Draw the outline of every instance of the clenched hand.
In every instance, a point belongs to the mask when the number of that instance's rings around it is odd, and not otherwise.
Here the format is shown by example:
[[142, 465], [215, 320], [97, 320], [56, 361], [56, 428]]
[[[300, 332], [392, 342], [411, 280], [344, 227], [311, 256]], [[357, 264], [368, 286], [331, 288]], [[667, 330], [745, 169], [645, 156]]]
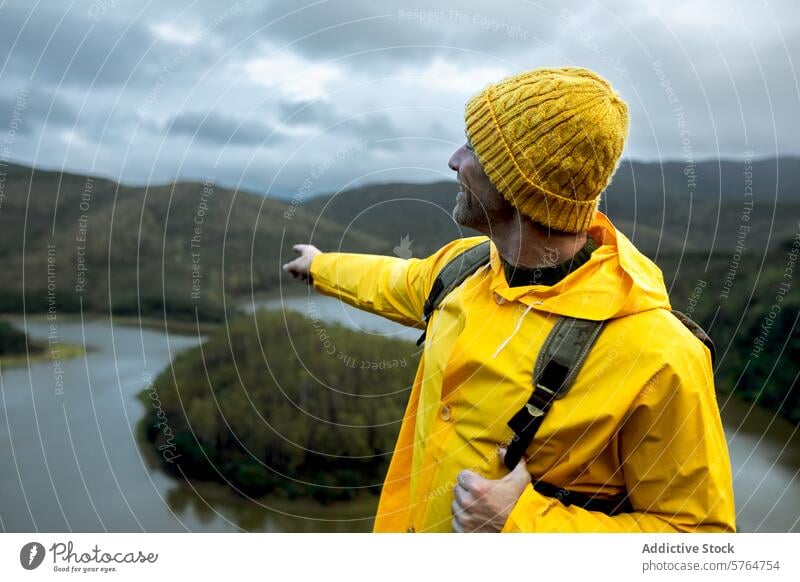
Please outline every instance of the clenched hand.
[[[459, 473], [454, 491], [452, 529], [456, 533], [475, 532], [500, 532], [505, 524], [509, 515], [527, 486], [532, 482], [524, 457], [512, 472], [498, 480], [489, 480], [469, 470], [464, 470]], [[506, 449], [500, 448], [500, 460], [504, 460]]]

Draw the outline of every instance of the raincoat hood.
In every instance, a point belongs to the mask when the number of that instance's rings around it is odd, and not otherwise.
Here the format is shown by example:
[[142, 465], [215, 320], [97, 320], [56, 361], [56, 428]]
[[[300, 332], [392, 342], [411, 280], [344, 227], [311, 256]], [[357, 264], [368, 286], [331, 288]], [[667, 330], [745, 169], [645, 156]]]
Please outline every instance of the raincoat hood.
[[495, 246], [491, 245], [490, 268], [494, 274], [490, 289], [507, 301], [518, 301], [539, 311], [594, 320], [612, 319], [656, 308], [671, 309], [661, 269], [637, 249], [623, 233], [616, 229], [608, 217], [598, 210], [588, 231], [599, 246], [586, 262], [553, 286], [539, 285], [509, 287], [503, 272], [502, 260]]

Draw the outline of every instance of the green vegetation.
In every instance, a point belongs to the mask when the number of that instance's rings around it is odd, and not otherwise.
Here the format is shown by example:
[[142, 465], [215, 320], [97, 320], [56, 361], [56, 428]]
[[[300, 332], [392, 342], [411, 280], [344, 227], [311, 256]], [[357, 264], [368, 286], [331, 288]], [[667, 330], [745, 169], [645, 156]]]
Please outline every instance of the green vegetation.
[[728, 359], [718, 375], [722, 383], [738, 395], [776, 412], [796, 424], [800, 424], [800, 335], [798, 331], [798, 319], [800, 315], [800, 296], [797, 289], [799, 282], [786, 278], [787, 252], [777, 252], [767, 259], [768, 265], [760, 275], [752, 274], [742, 280], [746, 290], [754, 292], [751, 299], [744, 293], [736, 299], [741, 307], [735, 312], [741, 316], [732, 320], [725, 318], [722, 323], [728, 328], [721, 335], [732, 338]]
[[[797, 271], [798, 244], [793, 237], [778, 242], [774, 251], [764, 257], [763, 267], [754, 268], [762, 259], [748, 252], [744, 252], [737, 268], [730, 255], [712, 256], [707, 271], [704, 266], [709, 255], [684, 255], [680, 269], [676, 265], [677, 257], [670, 257], [660, 262], [669, 287], [672, 282], [670, 295], [673, 308], [686, 312], [708, 331], [715, 343], [717, 355], [715, 378], [717, 389], [722, 392], [731, 392], [739, 397], [774, 411], [796, 425], [800, 422], [800, 335], [797, 330], [800, 313], [800, 295], [797, 291], [798, 281], [792, 279], [792, 270]], [[689, 303], [696, 298], [694, 307]], [[702, 280], [704, 287], [697, 286]]]
[[296, 314], [261, 311], [254, 317], [243, 317], [211, 337], [204, 345], [182, 354], [139, 396], [148, 410], [144, 426], [146, 438], [166, 460], [165, 467], [195, 478], [230, 483], [238, 490], [251, 496], [277, 492], [290, 498], [308, 496], [323, 502], [350, 499], [362, 488], [378, 493], [395, 443], [418, 360], [413, 343], [373, 336], [366, 342], [363, 334], [338, 325], [326, 324]]
[[42, 346], [27, 339], [25, 333], [13, 327], [11, 323], [0, 320], [0, 356], [9, 356], [30, 353], [39, 353], [45, 350]]
[[[734, 387], [736, 394], [776, 412], [796, 424], [800, 424], [800, 380], [798, 364], [800, 360], [800, 336], [797, 332], [798, 317], [800, 313], [800, 300], [795, 293], [784, 301], [780, 310], [774, 318], [772, 306], [767, 304], [758, 304], [748, 311], [743, 333], [738, 336], [732, 352], [732, 358], [724, 372], [725, 382]], [[766, 333], [766, 340], [773, 348], [759, 352], [754, 341]]]

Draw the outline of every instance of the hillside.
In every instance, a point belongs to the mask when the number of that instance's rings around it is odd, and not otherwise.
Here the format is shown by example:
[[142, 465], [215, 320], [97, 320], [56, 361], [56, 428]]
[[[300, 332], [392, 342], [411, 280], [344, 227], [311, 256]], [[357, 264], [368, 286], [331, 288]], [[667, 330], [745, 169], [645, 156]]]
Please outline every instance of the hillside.
[[259, 312], [256, 317], [245, 317], [233, 322], [228, 330], [221, 330], [202, 346], [181, 354], [154, 382], [160, 406], [169, 421], [169, 431], [164, 430], [147, 389], [140, 396], [149, 412], [143, 423], [146, 438], [166, 460], [165, 468], [196, 478], [229, 483], [239, 493], [258, 495], [273, 492], [291, 497], [310, 496], [320, 501], [350, 499], [360, 489], [379, 491], [394, 446], [418, 360], [417, 348], [411, 343], [377, 336], [365, 343], [361, 334], [339, 325], [326, 325], [323, 331], [332, 350], [324, 349], [319, 329], [308, 319], [293, 313]]
[[[110, 181], [64, 173], [33, 170], [19, 166], [8, 166], [0, 218], [0, 255], [5, 267], [0, 290], [0, 312], [21, 312], [24, 304], [28, 311], [46, 312], [53, 303], [59, 312], [83, 310], [107, 312], [111, 303], [115, 313], [140, 313], [161, 316], [193, 318], [196, 308], [203, 320], [220, 320], [223, 315], [223, 297], [230, 299], [276, 288], [279, 283], [281, 261], [293, 256], [291, 245], [313, 237], [318, 245], [330, 248], [339, 245], [344, 227], [325, 219], [320, 220], [300, 207], [287, 220], [288, 203], [200, 183], [183, 183], [146, 188], [122, 186]], [[377, 252], [383, 249], [381, 242], [364, 233], [350, 232], [347, 237], [355, 249]]]
[[759, 265], [762, 257], [747, 255], [745, 261], [754, 268], [740, 267], [730, 279], [730, 256], [712, 257], [707, 271], [702, 270], [708, 257], [701, 254], [684, 256], [679, 276], [673, 280], [670, 297], [673, 308], [688, 313], [705, 328], [715, 341], [717, 356], [715, 378], [718, 391], [732, 393], [750, 402], [755, 402], [779, 414], [795, 424], [800, 424], [800, 335], [798, 325], [800, 317], [800, 294], [792, 278], [800, 253], [800, 236], [776, 242], [775, 249], [765, 255], [763, 267]]

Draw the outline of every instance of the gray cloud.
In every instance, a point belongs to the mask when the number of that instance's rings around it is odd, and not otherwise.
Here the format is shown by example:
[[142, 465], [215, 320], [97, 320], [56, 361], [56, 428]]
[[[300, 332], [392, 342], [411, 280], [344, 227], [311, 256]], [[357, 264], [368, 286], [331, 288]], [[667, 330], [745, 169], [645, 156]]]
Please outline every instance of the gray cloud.
[[[9, 2], [0, 11], [0, 54], [8, 55], [8, 69], [43, 84], [86, 87], [90, 85], [120, 84], [139, 74], [138, 63], [144, 52], [151, 48], [154, 38], [148, 33], [142, 21], [118, 21], [110, 18], [101, 23], [90, 16], [85, 3], [78, 3], [72, 7], [42, 2], [32, 4], [25, 2]], [[156, 46], [153, 56], [157, 58], [160, 47]]]
[[369, 62], [377, 66], [389, 66], [394, 63], [425, 62], [435, 54], [444, 54], [467, 63], [474, 54], [494, 55], [504, 59], [514, 53], [529, 52], [535, 43], [548, 43], [556, 32], [544, 16], [553, 15], [553, 8], [540, 8], [532, 3], [496, 3], [491, 6], [480, 0], [473, 0], [410, 4], [406, 2], [372, 2], [368, 0], [329, 0], [298, 11], [296, 4], [269, 3], [258, 17], [258, 28], [266, 38], [292, 44], [295, 50], [311, 57], [324, 59], [339, 58], [352, 59], [354, 63]]
[[0, 95], [0, 112], [12, 114], [16, 109], [22, 121], [19, 134], [24, 135], [49, 129], [73, 127], [78, 122], [78, 112], [76, 107], [65, 99], [63, 95], [56, 94], [46, 88], [36, 87], [32, 88], [24, 87], [14, 95]]
[[264, 143], [268, 138], [272, 145], [283, 138], [280, 134], [276, 134], [272, 128], [265, 124], [255, 120], [249, 119], [241, 120], [218, 113], [212, 112], [181, 112], [170, 120], [164, 127], [164, 131], [172, 135], [182, 135], [220, 145], [255, 145]]
[[385, 139], [397, 136], [398, 131], [389, 114], [378, 111], [359, 111], [349, 114], [338, 111], [336, 107], [323, 101], [312, 101], [310, 102], [283, 102], [278, 107], [278, 115], [281, 124], [289, 127], [298, 126], [311, 128], [324, 132], [333, 132], [344, 135], [348, 134], [366, 140]]
[[333, 118], [332, 112], [330, 106], [322, 102], [306, 101], [299, 102], [281, 102], [277, 108], [278, 116], [282, 123], [289, 125], [299, 125], [322, 126], [328, 125], [332, 122]]

